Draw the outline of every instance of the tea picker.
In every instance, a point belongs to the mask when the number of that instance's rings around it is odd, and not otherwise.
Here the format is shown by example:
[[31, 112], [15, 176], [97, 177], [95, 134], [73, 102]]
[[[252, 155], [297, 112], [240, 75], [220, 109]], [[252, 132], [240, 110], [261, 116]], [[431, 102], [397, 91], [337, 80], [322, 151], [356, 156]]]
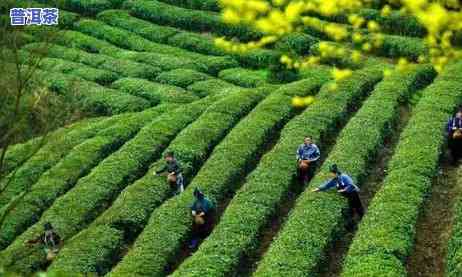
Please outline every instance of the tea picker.
[[311, 137], [307, 136], [304, 139], [304, 143], [299, 146], [296, 153], [297, 164], [298, 168], [297, 175], [299, 183], [303, 185], [313, 176], [316, 168], [317, 162], [320, 157], [320, 153], [319, 149], [316, 144], [314, 144]]

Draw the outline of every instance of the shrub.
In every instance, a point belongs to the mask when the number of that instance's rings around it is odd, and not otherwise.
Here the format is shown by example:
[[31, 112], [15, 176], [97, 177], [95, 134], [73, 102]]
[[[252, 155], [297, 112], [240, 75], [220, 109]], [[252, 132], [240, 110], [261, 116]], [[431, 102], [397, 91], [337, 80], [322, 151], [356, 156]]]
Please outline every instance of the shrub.
[[221, 202], [225, 196], [235, 190], [239, 181], [250, 169], [252, 164], [256, 163], [262, 151], [262, 147], [271, 135], [285, 123], [296, 112], [289, 100], [295, 95], [304, 95], [313, 94], [326, 80], [327, 76], [314, 76], [311, 84], [301, 87], [298, 91], [292, 90], [280, 92], [276, 91], [262, 102], [233, 129], [215, 149], [184, 193], [167, 201], [153, 212], [147, 225], [135, 243], [132, 249], [108, 276], [123, 276], [135, 272], [141, 275], [159, 276], [165, 274], [164, 270], [169, 262], [174, 260], [188, 236], [190, 229], [190, 215], [187, 207], [192, 201], [192, 191], [199, 186], [213, 202]]
[[[406, 37], [391, 35], [382, 34], [383, 36], [383, 44], [379, 46], [373, 51], [375, 54], [387, 57], [406, 57], [412, 60], [416, 61], [419, 55], [423, 55], [427, 53], [428, 49], [423, 40], [419, 38], [410, 37]], [[320, 20], [321, 27], [317, 29], [310, 27], [305, 28], [305, 32], [323, 39], [330, 40], [330, 39], [325, 30], [325, 27], [330, 23], [325, 21]], [[366, 40], [371, 40], [370, 35], [367, 30], [363, 29], [359, 31], [364, 35]], [[354, 31], [350, 25], [339, 24], [340, 26], [345, 27], [350, 34]]]
[[77, 41], [68, 42], [66, 43], [77, 44], [85, 50], [94, 49], [101, 53], [116, 57], [130, 58], [131, 55], [135, 55], [133, 59], [139, 62], [143, 62], [143, 58], [148, 57], [150, 61], [154, 61], [154, 64], [145, 62], [166, 69], [158, 62], [163, 61], [167, 65], [173, 62], [182, 63], [190, 63], [211, 74], [216, 74], [219, 70], [233, 66], [236, 62], [229, 57], [219, 57], [209, 56], [192, 52], [171, 46], [155, 43], [122, 29], [116, 28], [94, 20], [81, 20], [76, 24], [78, 30], [95, 37], [106, 40], [120, 47], [136, 51], [148, 51], [153, 53], [141, 53], [133, 52], [129, 54], [114, 46], [94, 38], [77, 33], [66, 33], [67, 37], [64, 41], [72, 40], [72, 36], [76, 36]]
[[20, 166], [30, 158], [37, 151], [45, 144], [63, 136], [67, 135], [70, 131], [76, 128], [81, 128], [102, 119], [103, 118], [87, 118], [89, 119], [82, 120], [69, 126], [65, 126], [48, 134], [45, 138], [41, 137], [37, 137], [30, 140], [24, 143], [17, 144], [10, 146], [5, 156], [4, 165], [2, 172], [6, 175], [16, 168]]
[[203, 58], [204, 55], [184, 50], [183, 49], [153, 42], [129, 31], [108, 25], [100, 21], [86, 19], [78, 21], [75, 25], [76, 30], [81, 32], [109, 42], [117, 46], [131, 50], [138, 51], [148, 51], [162, 54], [175, 55], [179, 57], [192, 58]]
[[[462, 270], [460, 266], [461, 262], [460, 261], [462, 247], [461, 243], [462, 243], [461, 235], [462, 229], [461, 222], [462, 224], [462, 207], [461, 196], [457, 196], [456, 203], [452, 210], [454, 215], [453, 222], [451, 229], [450, 239], [447, 247], [446, 262], [446, 276], [455, 277], [461, 275]], [[460, 171], [458, 171], [458, 176], [460, 176]], [[460, 178], [457, 179], [460, 180]]]
[[[90, 16], [95, 14], [101, 11], [116, 7], [120, 5], [125, 0], [58, 0], [54, 1], [50, 1], [60, 9], [71, 10], [81, 14]], [[37, 2], [42, 2], [46, 4], [50, 4], [48, 0], [37, 0]]]
[[[254, 68], [261, 68], [269, 65], [273, 63], [279, 63], [280, 52], [267, 49], [257, 49], [241, 54], [228, 54], [223, 49], [216, 47], [212, 36], [208, 35], [193, 33], [170, 27], [157, 25], [150, 22], [129, 15], [124, 11], [109, 10], [99, 14], [97, 18], [112, 26], [121, 28], [135, 33], [145, 38], [155, 42], [166, 43], [172, 46], [178, 47], [192, 51], [208, 55], [219, 55], [217, 56], [229, 55], [235, 58], [226, 57], [221, 59], [230, 63], [235, 63], [234, 59], [238, 60], [242, 66], [250, 66]], [[205, 63], [210, 61], [211, 57], [205, 58], [200, 61]], [[212, 59], [218, 59], [216, 56]], [[235, 67], [237, 64], [229, 67]]]
[[131, 14], [144, 19], [163, 25], [172, 26], [189, 30], [205, 32], [212, 32], [222, 36], [228, 36], [237, 37], [242, 40], [245, 41], [257, 39], [261, 36], [261, 34], [243, 25], [228, 25], [222, 22], [220, 15], [217, 13], [205, 11], [187, 9], [170, 5], [153, 0], [146, 1], [144, 0], [135, 0], [131, 6]]
[[87, 139], [93, 137], [100, 129], [109, 127], [114, 121], [114, 119], [107, 119], [93, 124], [83, 124], [80, 126], [67, 133], [65, 137], [55, 138], [44, 146], [32, 157], [19, 168], [14, 175], [7, 176], [7, 177], [0, 181], [0, 186], [3, 190], [8, 182], [8, 186], [4, 189], [0, 195], [0, 207], [6, 205], [9, 201], [22, 192], [31, 188], [40, 177], [41, 175], [59, 162], [61, 158], [73, 148]]
[[[369, 56], [364, 56], [359, 63], [354, 62], [351, 58], [352, 49], [347, 49], [345, 54], [343, 55], [331, 57], [321, 57], [322, 64], [323, 63], [331, 64], [354, 69], [361, 68], [374, 65], [384, 63], [381, 59], [375, 57]], [[320, 55], [319, 47], [320, 43], [313, 45], [310, 50], [311, 55]], [[332, 42], [328, 42], [329, 46], [339, 47], [340, 45]]]
[[97, 15], [97, 19], [102, 21], [112, 26], [124, 29], [137, 34], [145, 38], [158, 43], [166, 43], [169, 38], [181, 31], [171, 27], [158, 25], [149, 23], [143, 20], [130, 16], [128, 12], [123, 10], [107, 10], [102, 12]]
[[316, 38], [307, 34], [301, 33], [293, 33], [283, 37], [276, 43], [275, 48], [281, 52], [290, 53], [294, 55], [307, 55], [312, 45], [313, 45], [319, 42], [319, 39]]
[[231, 69], [226, 69], [220, 72], [218, 76], [219, 78], [242, 87], [255, 87], [260, 86], [266, 83], [268, 72], [264, 70], [253, 70], [241, 68], [229, 68]]
[[399, 36], [387, 35], [384, 40], [383, 45], [373, 52], [379, 55], [392, 58], [401, 57], [406, 57], [416, 62], [419, 56], [427, 54], [428, 50], [427, 46], [423, 43], [421, 39], [415, 38], [407, 38]]
[[190, 69], [202, 72], [208, 72], [209, 68], [204, 64], [196, 60], [189, 58], [182, 57], [178, 57], [171, 55], [161, 54], [146, 52], [126, 51], [122, 51], [118, 56], [118, 57], [131, 60], [142, 63], [148, 64], [152, 66], [161, 68], [163, 71], [167, 71], [182, 68], [186, 69]]
[[[122, 250], [120, 244], [105, 246], [105, 240], [94, 234], [94, 229], [101, 229], [100, 225], [108, 225], [104, 228], [117, 229], [124, 238], [134, 238], [144, 227], [152, 211], [170, 196], [171, 190], [164, 177], [154, 177], [152, 172], [165, 162], [160, 160], [152, 165], [154, 170], [150, 170], [146, 175], [124, 190], [109, 209], [104, 212], [90, 227], [79, 234], [60, 253], [59, 257], [53, 264], [49, 272], [61, 271], [87, 273], [91, 272], [106, 273], [112, 266], [111, 258]], [[183, 167], [183, 176], [188, 180], [192, 178], [199, 169], [215, 146], [238, 121], [246, 114], [263, 98], [267, 95], [267, 91], [250, 91], [241, 89], [210, 106], [207, 111], [178, 135], [164, 152], [173, 151]], [[101, 256], [106, 259], [97, 258]]]
[[[421, 99], [413, 111], [413, 115], [400, 137], [399, 143], [391, 160], [388, 175], [370, 205], [367, 213], [361, 223], [346, 258], [343, 276], [377, 276], [383, 273], [384, 266], [396, 275], [394, 276], [406, 276], [405, 262], [413, 249], [417, 217], [431, 186], [432, 179], [438, 172], [438, 162], [444, 143], [445, 130], [443, 127], [454, 109], [462, 100], [462, 91], [456, 78], [452, 79], [447, 75], [443, 78], [437, 77], [434, 83], [424, 90]], [[461, 73], [461, 62], [453, 66], [449, 66], [446, 70], [456, 72]], [[432, 115], [429, 119], [428, 114]]]
[[[132, 77], [152, 80], [163, 70], [159, 67], [156, 67], [146, 64], [135, 62], [127, 59], [115, 58], [106, 55], [89, 53], [75, 48], [69, 48], [54, 44], [47, 44], [47, 57], [62, 59], [84, 64], [93, 67], [114, 72], [124, 77]], [[22, 48], [32, 52], [36, 49], [43, 49], [43, 43], [30, 43]]]
[[[368, 173], [368, 165], [373, 162], [378, 151], [392, 131], [394, 123], [399, 119], [399, 108], [402, 100], [409, 99], [412, 93], [430, 82], [435, 73], [430, 66], [424, 66], [403, 74], [397, 73], [379, 83], [360, 109], [341, 132], [334, 147], [318, 173], [310, 183], [310, 187], [317, 187], [323, 183], [329, 175], [329, 166], [335, 163], [359, 184]], [[343, 226], [346, 208], [346, 200], [336, 192], [317, 194], [311, 192], [311, 188], [307, 188], [299, 197], [289, 217], [257, 268], [255, 276], [282, 276], [290, 267], [290, 276], [297, 276], [305, 274], [314, 275], [324, 256], [324, 250], [328, 248], [341, 232]], [[308, 211], [311, 216], [306, 216]], [[279, 262], [275, 263], [276, 258]]]
[[187, 90], [192, 91], [201, 97], [207, 96], [211, 94], [214, 94], [226, 91], [233, 91], [241, 88], [239, 87], [227, 82], [220, 79], [207, 79], [209, 80], [195, 82], [187, 87]]
[[92, 168], [96, 166], [99, 162], [116, 150], [124, 143], [136, 134], [141, 128], [170, 107], [166, 106], [160, 106], [149, 110], [134, 114], [126, 114], [117, 116], [111, 120], [111, 125], [101, 130], [93, 137], [88, 139], [76, 146], [68, 153], [55, 165], [48, 170], [44, 172], [30, 190], [25, 194], [23, 198], [16, 201], [15, 208], [5, 216], [0, 229], [0, 249], [4, 248], [10, 244], [16, 236], [20, 234], [37, 221], [38, 221], [42, 213], [60, 196], [73, 187], [78, 180], [89, 173]]
[[215, 11], [219, 12], [220, 10], [219, 2], [216, 0], [160, 0], [163, 2], [173, 5], [184, 7], [189, 9], [193, 9], [206, 10]]
[[169, 38], [168, 41], [169, 44], [174, 46], [205, 54], [221, 56], [228, 54], [224, 50], [216, 46], [215, 46], [214, 42], [213, 37], [210, 37], [203, 34], [199, 34], [188, 32], [183, 31]]
[[267, 49], [254, 49], [256, 50], [251, 50], [245, 53], [231, 55], [244, 67], [250, 67], [254, 69], [260, 69], [269, 66], [273, 64], [280, 63], [281, 52], [273, 50]]
[[141, 111], [151, 106], [148, 102], [141, 98], [127, 94], [123, 94], [118, 91], [100, 86], [95, 83], [90, 82], [77, 78], [58, 73], [38, 71], [37, 77], [42, 80], [45, 85], [51, 90], [63, 94], [67, 94], [75, 92], [75, 96], [79, 98], [82, 111], [90, 114], [103, 115], [109, 115], [127, 112]]
[[123, 78], [113, 83], [113, 88], [114, 88], [126, 93], [142, 97], [148, 99], [153, 103], [165, 102], [176, 103], [186, 103], [193, 102], [199, 98], [192, 93], [187, 91], [179, 87], [163, 84], [152, 82], [146, 80], [131, 78]]
[[[363, 17], [368, 20], [373, 20], [380, 24], [381, 30], [385, 33], [402, 36], [424, 37], [427, 33], [424, 27], [418, 22], [416, 18], [411, 16], [405, 15], [398, 11], [393, 11], [390, 15], [385, 17], [381, 15], [380, 10], [372, 9], [361, 9], [358, 13], [359, 16]], [[333, 16], [326, 17], [315, 15], [326, 20], [332, 21], [345, 24], [348, 24], [348, 14], [341, 14]]]
[[189, 69], [176, 69], [170, 71], [161, 73], [156, 79], [160, 83], [172, 85], [181, 87], [185, 88], [190, 85], [196, 82], [211, 79], [212, 77], [206, 74]]
[[[55, 201], [51, 207], [44, 213], [39, 221], [20, 236], [2, 253], [1, 265], [9, 269], [25, 274], [35, 271], [46, 263], [46, 258], [40, 246], [26, 251], [24, 241], [33, 238], [43, 231], [43, 222], [51, 222], [64, 241], [70, 238], [90, 223], [98, 214], [104, 210], [125, 187], [144, 173], [151, 162], [159, 158], [168, 143], [184, 128], [200, 116], [215, 99], [209, 97], [189, 105], [184, 106], [160, 116], [150, 123], [142, 128], [138, 134], [115, 153], [107, 158], [92, 170], [90, 174], [79, 180], [73, 189]], [[19, 253], [26, 254], [26, 259], [15, 259]]]
[[68, 75], [72, 75], [83, 78], [85, 80], [98, 83], [102, 85], [108, 85], [119, 78], [119, 75], [111, 71], [104, 70], [91, 67], [80, 63], [76, 63], [60, 59], [52, 58], [42, 58], [39, 67], [44, 70], [62, 73]]
[[123, 50], [115, 46], [110, 43], [84, 34], [79, 32], [69, 30], [67, 31], [63, 31], [58, 34], [53, 42], [60, 45], [67, 47], [76, 48], [83, 50], [90, 53], [107, 55], [112, 57], [116, 57]]
[[271, 83], [287, 83], [295, 81], [300, 78], [297, 70], [295, 69], [291, 69], [287, 68], [287, 66], [281, 63], [276, 63], [269, 66], [269, 73], [267, 77], [267, 81]]

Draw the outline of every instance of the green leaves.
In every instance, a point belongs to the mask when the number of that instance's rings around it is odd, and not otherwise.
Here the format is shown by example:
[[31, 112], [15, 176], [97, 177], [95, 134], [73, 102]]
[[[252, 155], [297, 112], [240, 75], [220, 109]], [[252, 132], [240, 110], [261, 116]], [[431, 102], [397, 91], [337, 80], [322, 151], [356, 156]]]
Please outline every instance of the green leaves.
[[170, 71], [161, 73], [156, 79], [158, 82], [171, 85], [185, 88], [190, 85], [196, 82], [211, 79], [212, 77], [204, 73], [199, 72], [189, 69], [177, 69]]
[[252, 87], [257, 87], [263, 85], [267, 82], [267, 78], [268, 72], [264, 70], [253, 70], [242, 68], [232, 68], [223, 70], [218, 74], [219, 78], [239, 86], [251, 88]]

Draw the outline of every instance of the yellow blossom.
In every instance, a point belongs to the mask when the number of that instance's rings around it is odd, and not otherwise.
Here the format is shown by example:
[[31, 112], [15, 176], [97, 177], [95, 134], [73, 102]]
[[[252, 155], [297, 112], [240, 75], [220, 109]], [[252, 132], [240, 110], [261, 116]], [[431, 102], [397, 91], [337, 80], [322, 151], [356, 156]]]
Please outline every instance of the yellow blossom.
[[367, 43], [362, 44], [362, 50], [368, 52], [372, 50], [372, 46], [369, 42], [365, 42]]
[[363, 35], [361, 33], [357, 32], [355, 32], [354, 34], [353, 32], [352, 38], [353, 42], [357, 43], [361, 43], [363, 39]]
[[390, 16], [392, 11], [391, 7], [389, 7], [391, 6], [387, 4], [386, 6], [385, 4], [381, 10], [381, 16], [386, 17]]
[[329, 91], [336, 91], [338, 88], [338, 84], [335, 82], [333, 82], [329, 84], [328, 87]]
[[392, 70], [390, 69], [385, 69], [383, 72], [384, 77], [388, 77], [392, 75]]
[[351, 58], [354, 63], [359, 63], [361, 60], [362, 56], [360, 52], [356, 50], [354, 50], [351, 55]]
[[295, 107], [300, 108], [305, 106], [305, 103], [303, 98], [298, 96], [296, 96], [292, 98], [292, 105]]
[[370, 32], [378, 32], [380, 29], [379, 24], [376, 22], [372, 20], [367, 23], [367, 27]]
[[223, 21], [229, 24], [237, 24], [240, 22], [240, 18], [239, 16], [234, 10], [230, 9], [225, 9], [223, 13]]
[[339, 81], [344, 79], [352, 75], [352, 71], [349, 69], [339, 69], [335, 67], [334, 68], [332, 71], [332, 75], [335, 81]]
[[315, 100], [316, 99], [312, 96], [307, 96], [309, 97], [306, 97], [303, 99], [305, 107], [306, 106], [308, 106], [312, 104]]

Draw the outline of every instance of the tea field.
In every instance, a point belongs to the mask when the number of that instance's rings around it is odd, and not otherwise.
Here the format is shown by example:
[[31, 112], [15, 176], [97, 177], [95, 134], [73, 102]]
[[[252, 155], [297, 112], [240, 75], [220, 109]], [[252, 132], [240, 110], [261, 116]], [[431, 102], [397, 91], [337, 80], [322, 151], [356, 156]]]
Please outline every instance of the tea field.
[[[54, 131], [43, 146], [37, 138], [12, 146], [7, 153], [5, 168], [9, 174], [0, 181], [0, 208], [5, 217], [0, 227], [0, 266], [23, 277], [42, 270], [52, 276], [238, 276], [462, 276], [462, 219], [461, 168], [448, 162], [445, 124], [462, 101], [462, 61], [454, 61], [438, 74], [430, 64], [413, 64], [405, 70], [384, 74], [387, 69], [393, 69], [399, 56], [414, 61], [428, 50], [424, 42], [425, 29], [414, 19], [394, 13], [385, 18], [376, 9], [365, 9], [360, 13], [381, 23], [384, 35], [384, 44], [353, 67], [353, 75], [338, 82], [335, 90], [331, 90], [332, 78], [330, 70], [336, 65], [349, 66], [353, 63], [349, 57], [323, 59], [321, 65], [303, 70], [283, 83], [278, 76], [293, 73], [275, 67], [285, 50], [301, 55], [318, 52], [320, 47], [335, 47], [324, 29], [307, 28], [265, 48], [244, 53], [229, 53], [214, 44], [215, 37], [233, 36], [245, 41], [261, 37], [260, 33], [245, 26], [224, 24], [221, 20], [218, 0], [59, 0], [60, 15], [56, 38], [47, 47], [47, 55], [37, 72], [48, 89], [64, 95], [78, 86], [80, 107], [90, 116], [82, 120]], [[361, 187], [360, 195], [367, 211], [353, 231], [346, 230], [348, 202], [336, 193], [312, 193], [312, 189], [327, 181], [330, 165], [335, 163]], [[187, 247], [192, 232], [190, 210], [194, 188], [200, 188], [217, 206], [216, 222], [211, 233], [194, 252]], [[303, 188], [296, 181], [295, 151], [308, 134], [321, 149], [321, 161], [313, 179]], [[186, 185], [184, 193], [174, 196], [164, 178], [152, 174], [164, 163], [163, 155], [172, 150], [183, 166]], [[44, 222], [51, 222], [65, 243], [53, 263], [48, 263], [43, 248], [24, 244], [42, 233]], [[28, 42], [19, 52], [24, 59], [45, 43], [33, 27], [27, 33]], [[46, 7], [55, 0], [17, 1], [18, 6]], [[307, 107], [293, 106], [292, 98], [314, 96], [315, 101]], [[322, 23], [350, 24], [344, 17], [320, 17]]]

